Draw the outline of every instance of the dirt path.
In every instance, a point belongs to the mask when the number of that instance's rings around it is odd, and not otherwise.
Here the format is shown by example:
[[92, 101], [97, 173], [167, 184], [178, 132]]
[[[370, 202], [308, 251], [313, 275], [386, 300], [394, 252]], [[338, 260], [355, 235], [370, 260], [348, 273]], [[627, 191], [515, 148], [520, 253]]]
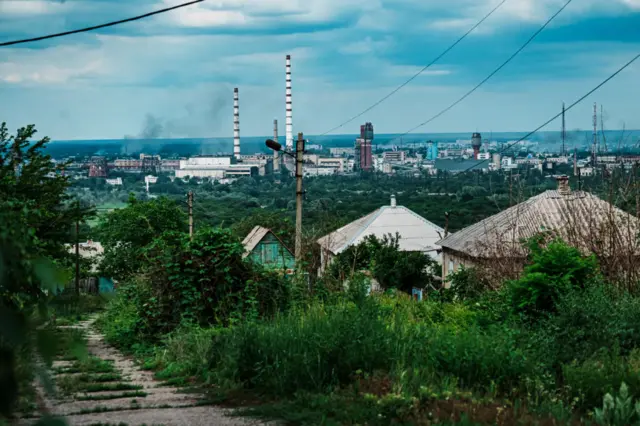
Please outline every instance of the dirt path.
[[81, 363], [77, 361], [61, 360], [55, 361], [53, 366], [55, 383], [58, 390], [57, 401], [46, 401], [52, 414], [65, 417], [69, 425], [124, 425], [133, 426], [144, 425], [183, 426], [216, 425], [227, 426], [262, 425], [262, 422], [235, 417], [229, 417], [230, 411], [222, 408], [204, 405], [200, 401], [198, 395], [181, 392], [178, 388], [167, 386], [154, 379], [152, 372], [141, 370], [133, 361], [105, 343], [103, 336], [93, 328], [94, 318], [72, 326], [59, 328], [84, 334], [90, 358], [88, 362]]

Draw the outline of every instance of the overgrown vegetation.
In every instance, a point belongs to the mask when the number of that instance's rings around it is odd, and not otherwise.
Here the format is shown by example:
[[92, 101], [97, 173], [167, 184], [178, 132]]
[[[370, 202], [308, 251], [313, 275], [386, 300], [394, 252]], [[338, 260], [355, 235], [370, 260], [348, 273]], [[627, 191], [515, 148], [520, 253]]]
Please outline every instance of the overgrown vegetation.
[[[102, 325], [110, 340], [141, 356], [147, 367], [158, 370], [158, 376], [178, 384], [212, 384], [234, 402], [276, 401], [249, 410], [255, 415], [285, 418], [295, 424], [367, 423], [377, 424], [449, 421], [491, 424], [511, 418], [526, 424], [595, 423], [595, 409], [602, 407], [604, 394], [617, 392], [624, 381], [632, 399], [640, 395], [640, 338], [634, 330], [640, 329], [640, 303], [634, 296], [614, 291], [602, 279], [597, 261], [558, 240], [545, 243], [542, 238], [530, 241], [530, 256], [522, 276], [495, 289], [481, 282], [481, 271], [463, 270], [452, 276], [453, 287], [429, 293], [426, 301], [416, 302], [402, 290], [429, 283], [429, 277], [417, 278], [397, 249], [397, 239], [368, 240], [336, 261], [333, 271], [349, 271], [350, 285], [327, 292], [320, 280], [312, 294], [295, 298], [294, 282], [274, 300], [276, 309], [250, 311], [236, 307], [235, 321], [223, 321], [224, 316], [212, 315], [194, 322], [190, 304], [174, 314], [184, 320], [158, 342], [156, 334], [139, 325], [150, 321], [131, 293], [124, 293], [113, 302]], [[379, 256], [385, 256], [387, 268], [396, 269], [385, 293], [366, 296], [369, 281], [356, 271], [373, 267]], [[176, 271], [167, 271], [193, 283], [201, 279]], [[477, 287], [464, 286], [479, 279]], [[600, 418], [609, 419], [613, 414], [600, 414]], [[246, 279], [245, 289], [251, 288], [251, 280]], [[153, 280], [143, 285], [154, 288]]]

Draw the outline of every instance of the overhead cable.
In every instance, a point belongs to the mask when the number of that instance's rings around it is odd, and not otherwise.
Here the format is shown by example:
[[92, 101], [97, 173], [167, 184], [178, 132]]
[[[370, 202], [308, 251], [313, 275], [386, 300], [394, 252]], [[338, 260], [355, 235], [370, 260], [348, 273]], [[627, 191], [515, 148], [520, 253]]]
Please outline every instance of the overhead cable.
[[[640, 58], [640, 53], [633, 58], [608, 77], [565, 109], [565, 112], [570, 110], [575, 106], [580, 103], [607, 83], [614, 78], [625, 69], [633, 64], [637, 60]], [[509, 149], [518, 143], [525, 140], [561, 116], [563, 112], [560, 112], [552, 117], [541, 125], [521, 138], [511, 143], [506, 147], [498, 152], [502, 153]], [[477, 167], [488, 160], [483, 160], [462, 171], [465, 172]]]
[[499, 9], [508, 0], [503, 0], [496, 6], [479, 21], [464, 34], [428, 64], [421, 69], [415, 74], [379, 100], [361, 112], [335, 127], [321, 134], [320, 135], [321, 137], [341, 128], [370, 111], [388, 99], [410, 83], [447, 54], [468, 36], [472, 32]]
[[452, 109], [463, 101], [472, 94], [507, 65], [533, 41], [573, 0], [568, 0], [564, 5], [541, 26], [528, 40], [505, 61], [473, 88], [466, 93], [460, 98], [427, 120], [421, 123], [391, 140], [390, 142], [405, 136], [423, 126], [430, 123]]
[[0, 47], [4, 47], [9, 46], [39, 41], [61, 37], [100, 29], [135, 21], [156, 15], [193, 5], [197, 3], [203, 2], [206, 0], [193, 0], [188, 2], [176, 5], [144, 14], [120, 20], [94, 26], [47, 35], [43, 36], [0, 43]]

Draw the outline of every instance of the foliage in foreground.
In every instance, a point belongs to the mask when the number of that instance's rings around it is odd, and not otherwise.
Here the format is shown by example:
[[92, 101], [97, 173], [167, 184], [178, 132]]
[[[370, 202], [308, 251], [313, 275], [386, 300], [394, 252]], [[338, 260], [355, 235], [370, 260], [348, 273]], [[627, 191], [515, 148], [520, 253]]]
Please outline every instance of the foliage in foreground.
[[246, 318], [255, 318], [271, 316], [285, 307], [289, 298], [289, 283], [274, 273], [267, 272], [243, 259], [244, 247], [230, 232], [220, 229], [202, 229], [191, 238], [183, 233], [167, 233], [157, 239], [145, 249], [146, 265], [144, 274], [118, 288], [119, 298], [114, 302], [118, 309], [111, 309], [103, 319], [107, 335], [113, 337], [126, 346], [129, 341], [135, 341], [142, 337], [150, 339], [172, 331], [183, 322], [199, 325], [228, 325]]
[[[640, 335], [640, 299], [611, 291], [599, 278], [597, 263], [558, 241], [536, 250], [521, 280], [507, 282], [500, 290], [487, 292], [480, 286], [464, 294], [459, 287], [457, 301], [452, 302], [448, 291], [419, 303], [398, 290], [367, 297], [362, 286], [352, 285], [342, 293], [291, 302], [285, 310], [262, 316], [243, 315], [242, 320], [218, 323], [214, 328], [195, 326], [191, 320], [164, 337], [158, 349], [148, 353], [147, 366], [161, 369], [160, 376], [188, 383], [190, 375], [233, 393], [248, 393], [267, 400], [274, 398], [307, 411], [306, 422], [333, 404], [336, 410], [351, 400], [354, 418], [370, 424], [386, 424], [381, 419], [394, 419], [401, 423], [427, 419], [442, 398], [465, 398], [456, 402], [456, 410], [485, 410], [495, 422], [501, 410], [509, 410], [512, 416], [525, 419], [524, 424], [536, 424], [534, 420], [552, 418], [558, 425], [589, 417], [595, 408], [602, 407], [603, 395], [616, 392], [624, 381], [632, 402], [640, 396]], [[131, 349], [135, 328], [117, 326], [117, 319], [127, 318], [131, 326], [144, 318], [127, 293], [112, 304], [106, 327], [108, 337], [114, 342], [126, 335]], [[545, 274], [545, 281], [529, 279], [534, 274]], [[346, 419], [339, 412], [325, 419]], [[467, 273], [459, 282], [473, 278], [474, 273]], [[291, 421], [304, 423], [302, 417]]]

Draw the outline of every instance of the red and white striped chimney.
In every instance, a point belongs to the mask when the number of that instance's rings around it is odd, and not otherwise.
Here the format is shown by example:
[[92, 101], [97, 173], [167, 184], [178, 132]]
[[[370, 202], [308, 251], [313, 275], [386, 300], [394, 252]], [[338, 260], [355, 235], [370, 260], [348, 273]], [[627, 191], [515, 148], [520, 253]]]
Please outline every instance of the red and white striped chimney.
[[234, 156], [236, 159], [240, 159], [240, 138], [239, 117], [239, 97], [238, 88], [234, 88]]
[[291, 76], [291, 56], [287, 54], [286, 59], [286, 123], [286, 148], [293, 150], [293, 139], [292, 116], [292, 99]]

